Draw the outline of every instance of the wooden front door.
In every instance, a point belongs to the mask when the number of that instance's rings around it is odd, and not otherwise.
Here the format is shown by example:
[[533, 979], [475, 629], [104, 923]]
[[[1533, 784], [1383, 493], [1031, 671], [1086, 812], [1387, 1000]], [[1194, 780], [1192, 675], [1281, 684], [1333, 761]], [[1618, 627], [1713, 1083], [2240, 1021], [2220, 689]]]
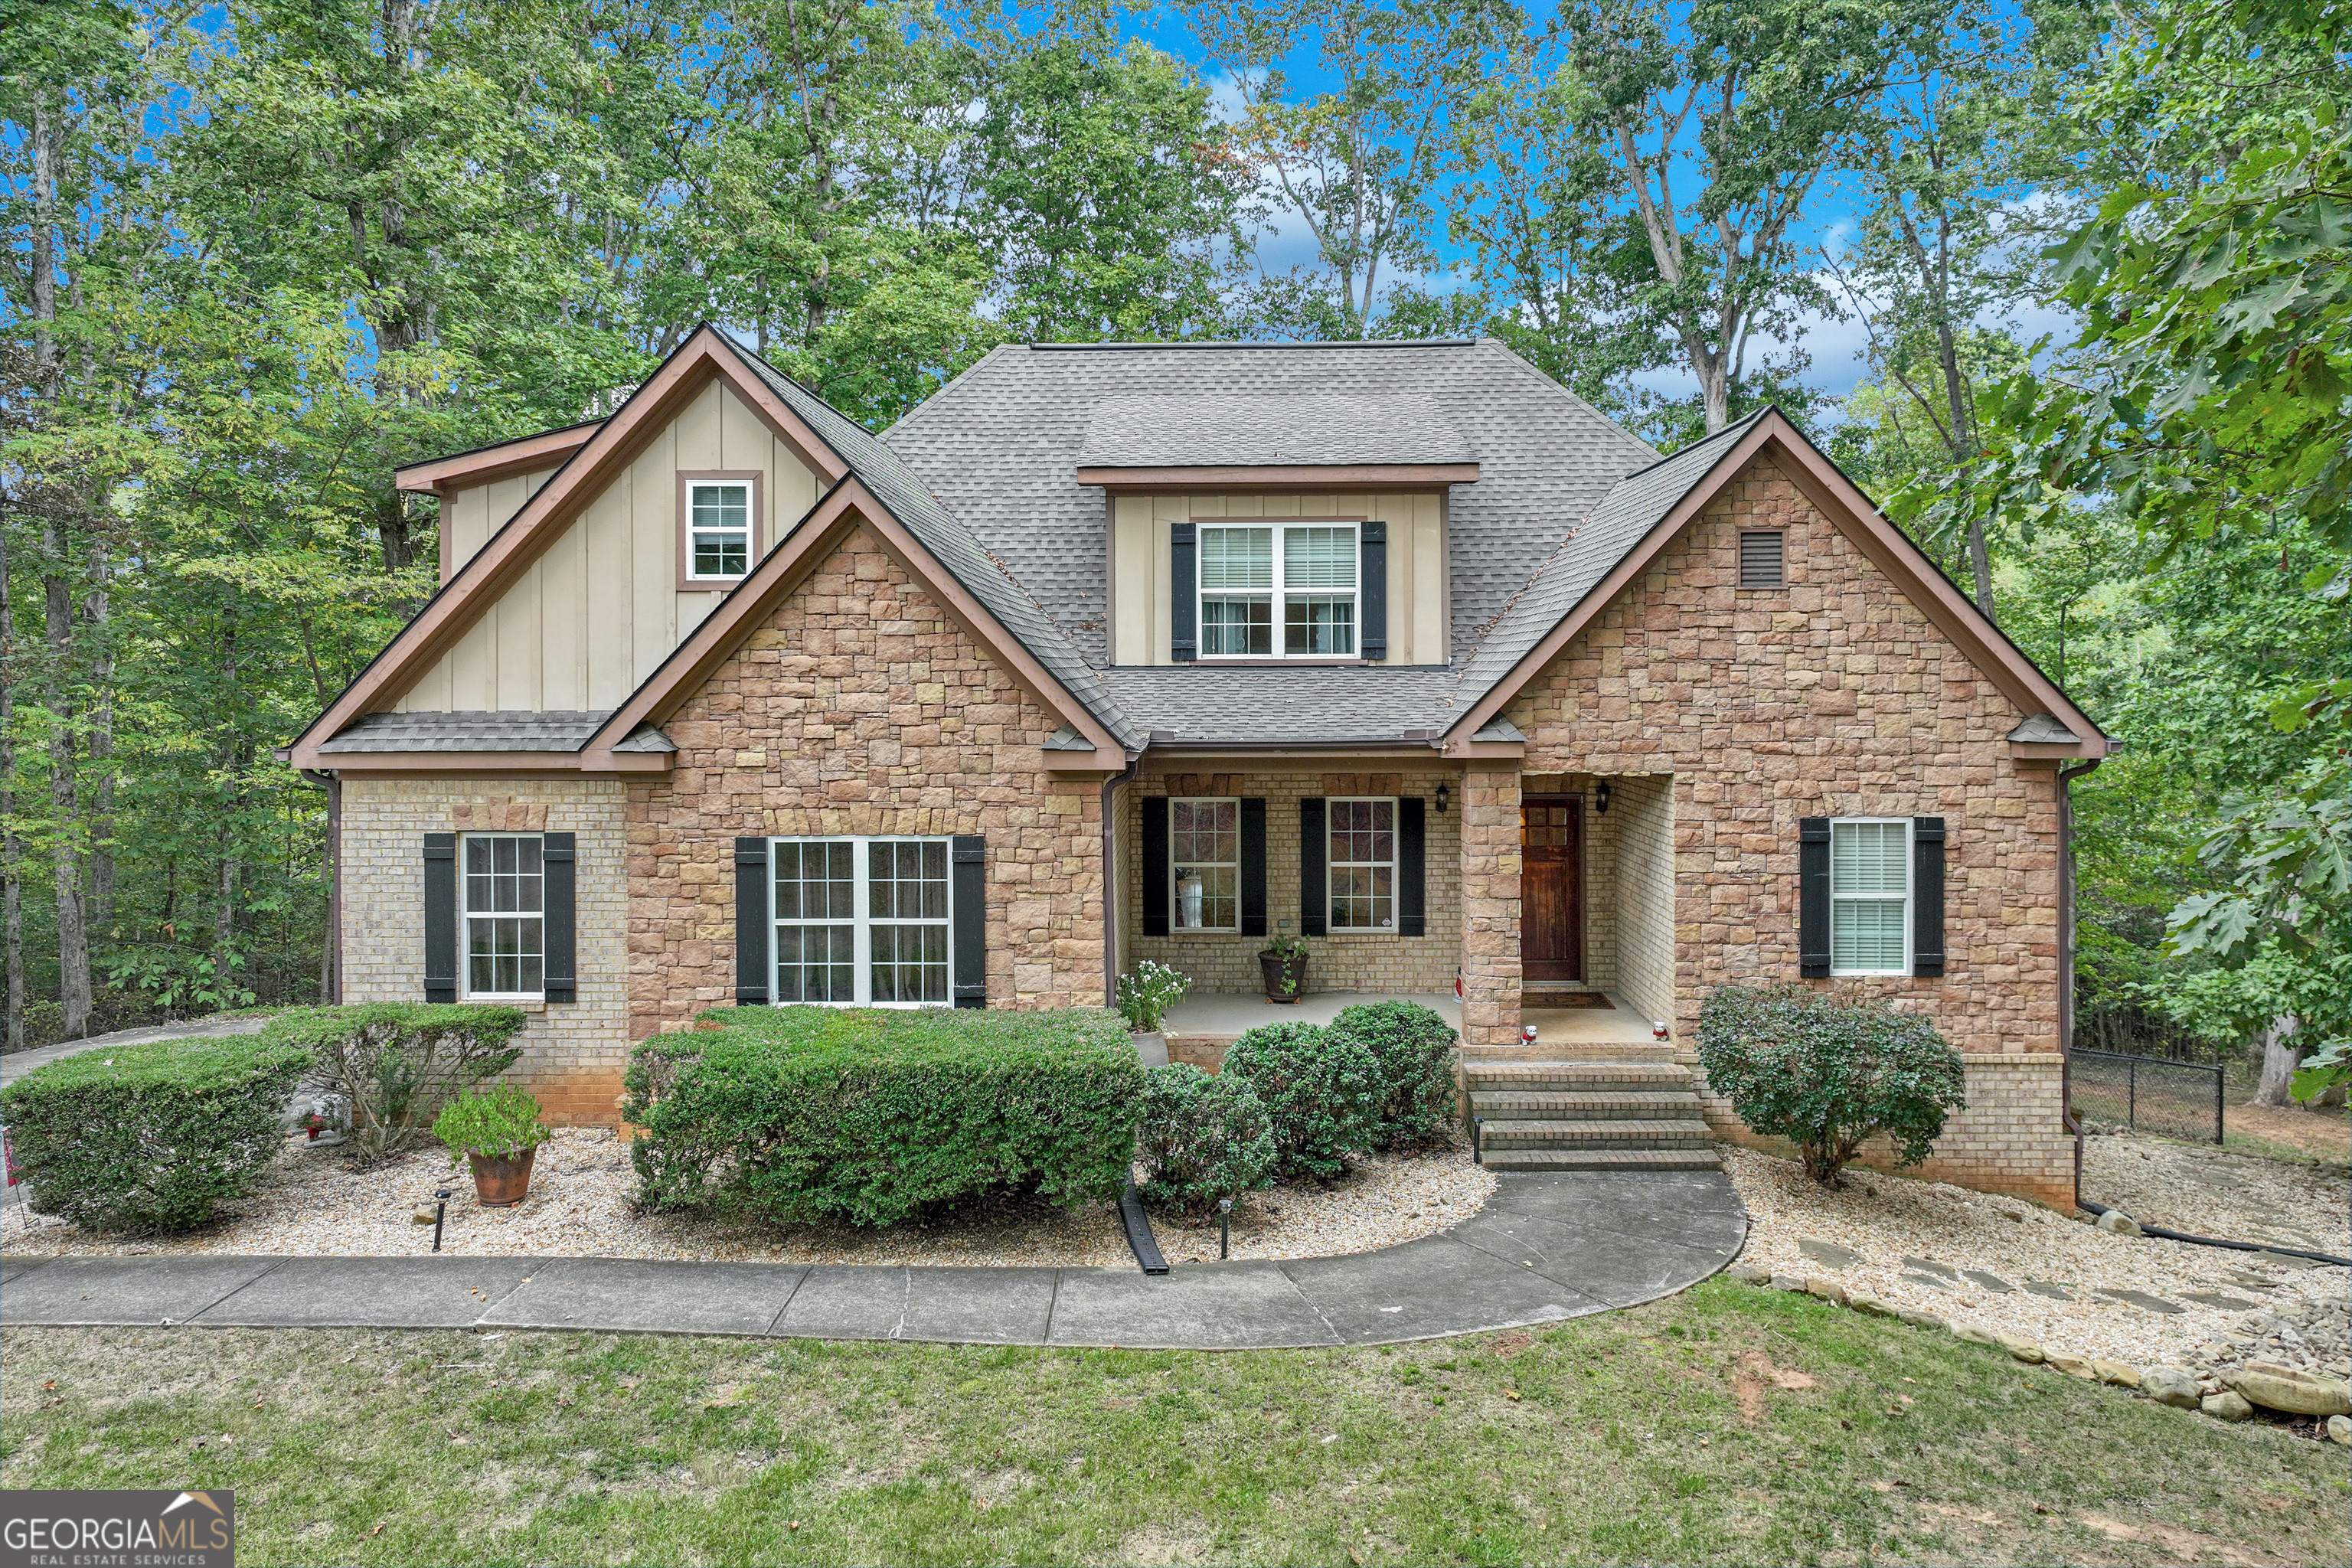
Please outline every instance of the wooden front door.
[[1569, 798], [1533, 796], [1524, 799], [1522, 810], [1522, 972], [1525, 982], [1583, 982], [1584, 962], [1580, 802]]

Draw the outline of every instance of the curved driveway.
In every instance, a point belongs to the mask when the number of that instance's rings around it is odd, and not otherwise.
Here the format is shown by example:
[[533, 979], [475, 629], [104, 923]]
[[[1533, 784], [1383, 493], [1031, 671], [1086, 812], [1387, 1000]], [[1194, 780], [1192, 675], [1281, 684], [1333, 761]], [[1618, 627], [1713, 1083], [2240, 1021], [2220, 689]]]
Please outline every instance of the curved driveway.
[[1486, 1209], [1449, 1231], [1374, 1252], [1333, 1258], [1182, 1265], [1158, 1278], [1127, 1268], [909, 1268], [440, 1256], [349, 1258], [202, 1255], [0, 1258], [0, 1324], [16, 1325], [151, 1325], [557, 1330], [1206, 1350], [1375, 1344], [1547, 1323], [1638, 1304], [1683, 1289], [1721, 1269], [1739, 1253], [1748, 1220], [1727, 1178], [1715, 1172], [1505, 1173]]

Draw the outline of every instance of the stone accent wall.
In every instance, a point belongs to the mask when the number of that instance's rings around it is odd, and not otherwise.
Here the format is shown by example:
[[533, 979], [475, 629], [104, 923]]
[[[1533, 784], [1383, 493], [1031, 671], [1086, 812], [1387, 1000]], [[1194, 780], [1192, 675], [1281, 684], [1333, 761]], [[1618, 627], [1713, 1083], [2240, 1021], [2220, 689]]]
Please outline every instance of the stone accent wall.
[[411, 778], [360, 776], [342, 780], [341, 830], [343, 974], [346, 1003], [424, 1001], [423, 836], [431, 832], [569, 830], [576, 834], [576, 1002], [528, 1006], [522, 1058], [507, 1077], [537, 1095], [551, 1122], [613, 1121], [630, 1042], [627, 1015], [627, 960], [624, 942], [625, 882], [625, 795], [618, 780], [571, 778]]
[[[1508, 716], [1529, 736], [1528, 772], [1671, 774], [1675, 869], [1673, 1018], [1678, 1041], [1693, 1040], [1699, 1004], [1717, 985], [1797, 978], [1797, 821], [1805, 816], [1941, 816], [1947, 820], [1947, 973], [1940, 978], [1882, 977], [1860, 983], [1929, 1016], [1958, 1048], [1979, 1057], [2058, 1053], [2057, 801], [2053, 768], [2011, 758], [2003, 735], [2025, 717], [1767, 459], [1744, 472], [1511, 706]], [[1948, 1169], [2006, 1182], [2016, 1162], [2044, 1169], [2043, 1151], [2064, 1142], [2054, 1095], [2036, 1089], [1990, 1097], [1955, 1134]], [[1786, 587], [1738, 587], [1738, 532], [1755, 527], [1786, 531]]]
[[1617, 819], [1620, 966], [1617, 981], [1620, 996], [1646, 1019], [1673, 1019], [1677, 942], [1686, 937], [1677, 929], [1673, 780], [1666, 775], [1625, 775], [1613, 782], [1611, 817]]
[[1461, 922], [1458, 939], [1464, 991], [1462, 1040], [1466, 1045], [1506, 1045], [1517, 1042], [1520, 1024], [1521, 959], [1520, 949], [1521, 795], [1519, 772], [1511, 767], [1471, 764], [1463, 776], [1461, 795]]
[[1121, 878], [1122, 920], [1132, 961], [1156, 960], [1192, 976], [1196, 991], [1255, 994], [1264, 984], [1257, 956], [1266, 938], [1213, 933], [1141, 935], [1140, 801], [1147, 797], [1214, 796], [1263, 797], [1267, 803], [1267, 909], [1271, 934], [1298, 935], [1300, 930], [1300, 799], [1317, 796], [1418, 796], [1424, 799], [1426, 935], [1419, 939], [1370, 931], [1338, 931], [1312, 941], [1306, 990], [1315, 993], [1370, 991], [1450, 994], [1459, 956], [1460, 805], [1442, 814], [1435, 809], [1434, 794], [1442, 783], [1457, 800], [1463, 793], [1460, 775], [1449, 769], [1383, 773], [1147, 773], [1120, 792], [1135, 800], [1132, 821], [1121, 820], [1122, 846], [1132, 846], [1136, 871]]
[[679, 748], [670, 778], [627, 786], [629, 1031], [637, 1039], [681, 1025], [706, 1007], [730, 1004], [735, 983], [733, 837], [739, 835], [983, 835], [987, 840], [987, 985], [991, 1006], [1100, 1005], [1105, 1002], [1099, 783], [1046, 773], [1038, 749], [1061, 724], [1019, 688], [1005, 669], [917, 585], [880, 541], [860, 529], [847, 537], [663, 728]]

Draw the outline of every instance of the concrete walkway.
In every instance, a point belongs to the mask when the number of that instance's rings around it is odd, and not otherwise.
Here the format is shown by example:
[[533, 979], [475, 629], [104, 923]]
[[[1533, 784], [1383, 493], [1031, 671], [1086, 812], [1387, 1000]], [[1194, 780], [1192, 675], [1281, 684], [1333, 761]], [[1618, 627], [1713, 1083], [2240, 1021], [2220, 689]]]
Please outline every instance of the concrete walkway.
[[62, 1042], [54, 1046], [0, 1056], [0, 1085], [5, 1085], [51, 1061], [100, 1048], [132, 1046], [159, 1040], [257, 1034], [268, 1020], [257, 1017], [213, 1023], [187, 1022], [119, 1030], [105, 1035]]
[[0, 1258], [0, 1324], [543, 1329], [1037, 1345], [1220, 1350], [1374, 1344], [1542, 1324], [1638, 1304], [1684, 1289], [1728, 1265], [1744, 1243], [1747, 1217], [1727, 1179], [1714, 1172], [1506, 1173], [1486, 1210], [1448, 1232], [1370, 1253], [1337, 1258], [1181, 1266], [1155, 1279], [1129, 1268], [894, 1268], [440, 1256], [353, 1258], [195, 1256]]

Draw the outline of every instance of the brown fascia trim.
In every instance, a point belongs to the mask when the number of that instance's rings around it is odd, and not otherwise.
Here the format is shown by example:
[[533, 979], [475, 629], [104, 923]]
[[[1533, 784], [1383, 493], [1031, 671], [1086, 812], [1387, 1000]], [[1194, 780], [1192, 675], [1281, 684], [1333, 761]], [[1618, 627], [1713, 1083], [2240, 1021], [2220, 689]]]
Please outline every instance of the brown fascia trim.
[[482, 483], [516, 473], [559, 465], [589, 441], [606, 421], [599, 419], [395, 468], [395, 489], [407, 492], [437, 493]]
[[2063, 752], [2067, 756], [2104, 756], [2107, 744], [2096, 725], [1990, 623], [1890, 522], [1774, 410], [1768, 412], [1571, 611], [1452, 726], [1447, 754], [1468, 754], [1461, 748], [1622, 592], [1722, 489], [1769, 447], [1785, 462], [1781, 471], [1869, 560], [1895, 582], [1955, 646], [2024, 713], [2051, 712], [2075, 732], [2095, 737]]
[[[665, 362], [620, 411], [597, 427], [585, 445], [502, 526], [303, 733], [329, 738], [397, 694], [421, 667], [446, 651], [538, 559], [583, 500], [641, 451], [653, 431], [701, 393], [709, 379], [722, 378], [766, 419], [772, 431], [833, 486], [847, 475], [847, 465], [751, 373], [723, 336], [706, 325]], [[297, 742], [298, 765], [320, 766], [315, 752]]]
[[593, 761], [583, 752], [347, 752], [329, 753], [321, 760], [325, 766], [346, 777], [376, 774], [411, 776], [421, 773], [520, 773], [541, 774], [581, 773], [650, 773], [669, 772], [674, 763], [673, 752], [625, 752]]
[[1076, 470], [1076, 482], [1083, 487], [1099, 487], [1113, 492], [1202, 492], [1287, 489], [1332, 492], [1427, 489], [1477, 482], [1480, 471], [1477, 463], [1459, 464], [1082, 467]]
[[662, 723], [824, 558], [834, 543], [856, 525], [870, 529], [924, 590], [971, 637], [1005, 666], [1015, 679], [1040, 705], [1067, 721], [1106, 758], [1124, 753], [1118, 742], [953, 575], [853, 476], [839, 482], [715, 609], [591, 739], [583, 753], [593, 763], [643, 722]]

